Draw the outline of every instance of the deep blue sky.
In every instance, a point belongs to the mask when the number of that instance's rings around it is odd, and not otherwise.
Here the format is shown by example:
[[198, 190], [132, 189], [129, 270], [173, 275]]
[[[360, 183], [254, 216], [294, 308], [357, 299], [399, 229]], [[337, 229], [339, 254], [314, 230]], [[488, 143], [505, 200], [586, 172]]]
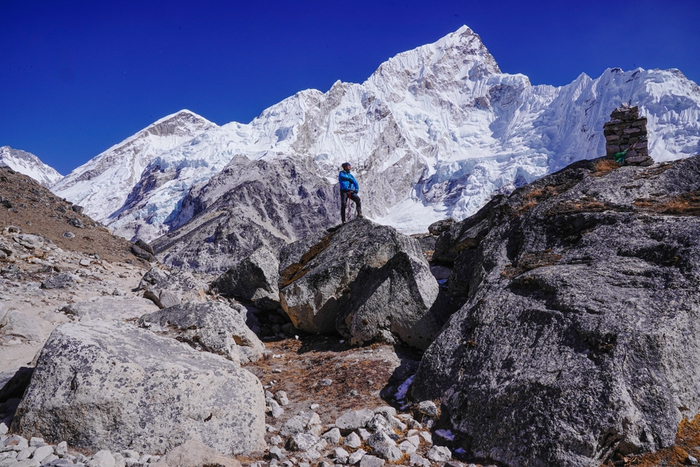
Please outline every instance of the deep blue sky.
[[631, 1], [587, 0], [573, 2], [506, 0], [416, 1], [348, 0], [148, 1], [0, 0], [0, 144], [32, 152], [64, 174], [163, 116], [187, 108], [219, 124], [235, 121], [247, 123], [269, 106], [303, 89], [314, 88], [326, 92], [335, 81], [362, 82], [384, 61], [397, 53], [434, 41], [466, 24], [478, 33], [505, 73], [525, 73], [534, 84], [565, 85], [584, 72], [596, 78], [608, 67], [678, 68], [689, 78], [700, 83], [700, 0]]

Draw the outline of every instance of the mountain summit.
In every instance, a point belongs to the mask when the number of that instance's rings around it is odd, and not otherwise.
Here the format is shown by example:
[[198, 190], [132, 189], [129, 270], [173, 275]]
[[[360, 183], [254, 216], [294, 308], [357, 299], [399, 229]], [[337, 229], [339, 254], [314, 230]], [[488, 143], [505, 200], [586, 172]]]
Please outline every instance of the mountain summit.
[[[461, 219], [475, 212], [496, 193], [505, 193], [580, 159], [605, 155], [603, 124], [618, 105], [631, 102], [648, 121], [650, 155], [658, 162], [692, 156], [700, 150], [700, 88], [677, 70], [609, 69], [596, 79], [583, 74], [567, 86], [532, 85], [525, 75], [503, 73], [477, 34], [465, 26], [437, 41], [400, 54], [386, 61], [362, 84], [337, 82], [326, 92], [304, 90], [265, 110], [249, 124], [232, 122], [221, 127], [187, 111], [168, 116], [96, 157], [53, 187], [56, 193], [86, 207], [87, 212], [123, 236], [151, 239], [179, 227], [199, 212], [191, 202], [184, 212], [181, 207], [190, 190], [207, 193], [209, 205], [234, 186], [217, 185], [216, 189], [201, 189], [237, 155], [255, 161], [293, 160], [333, 186], [341, 162], [353, 161], [364, 195], [367, 216], [407, 232], [424, 231], [431, 222], [449, 217]], [[325, 211], [333, 213], [335, 200], [328, 200]]]
[[37, 156], [25, 151], [14, 149], [8, 146], [2, 146], [0, 149], [0, 166], [7, 166], [16, 171], [31, 177], [45, 187], [51, 186], [62, 178], [61, 174], [51, 167], [43, 163]]

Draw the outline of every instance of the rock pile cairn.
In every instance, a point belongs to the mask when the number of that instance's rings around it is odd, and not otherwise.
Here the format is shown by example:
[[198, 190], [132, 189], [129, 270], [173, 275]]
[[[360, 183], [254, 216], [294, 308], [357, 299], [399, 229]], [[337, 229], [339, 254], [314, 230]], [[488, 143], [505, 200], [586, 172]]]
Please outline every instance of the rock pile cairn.
[[639, 116], [638, 106], [633, 107], [623, 104], [611, 113], [611, 120], [604, 125], [604, 134], [606, 141], [606, 153], [608, 157], [612, 157], [618, 162], [628, 165], [648, 166], [653, 164], [653, 159], [649, 156], [646, 125], [647, 119]]

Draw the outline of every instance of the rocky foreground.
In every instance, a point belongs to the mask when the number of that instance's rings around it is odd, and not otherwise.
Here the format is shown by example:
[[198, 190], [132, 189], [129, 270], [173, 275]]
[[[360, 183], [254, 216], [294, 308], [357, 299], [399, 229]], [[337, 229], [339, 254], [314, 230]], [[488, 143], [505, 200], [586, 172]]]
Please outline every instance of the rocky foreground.
[[432, 226], [439, 237], [412, 238], [364, 219], [315, 233], [289, 245], [256, 249], [217, 278], [138, 262], [132, 252], [148, 257], [148, 245], [129, 246], [111, 262], [99, 250], [87, 255], [60, 247], [38, 231], [26, 233], [18, 224], [38, 229], [42, 220], [15, 217], [31, 210], [27, 202], [13, 199], [2, 209], [0, 323], [3, 378], [0, 393], [0, 467], [19, 465], [159, 466], [202, 465], [306, 466], [459, 465], [541, 466], [648, 465], [641, 453], [674, 447], [672, 457], [655, 456], [654, 465], [696, 464], [700, 439], [691, 433], [700, 408], [699, 363], [700, 263], [700, 157], [646, 167], [622, 165], [608, 159], [580, 162], [492, 201], [471, 219]]

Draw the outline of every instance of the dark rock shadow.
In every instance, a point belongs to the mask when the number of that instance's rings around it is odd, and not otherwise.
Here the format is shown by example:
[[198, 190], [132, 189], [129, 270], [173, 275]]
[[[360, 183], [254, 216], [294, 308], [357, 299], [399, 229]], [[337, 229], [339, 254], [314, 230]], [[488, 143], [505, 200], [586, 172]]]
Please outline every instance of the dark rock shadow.
[[16, 410], [25, 391], [29, 385], [34, 369], [30, 367], [20, 367], [16, 373], [6, 372], [0, 374], [0, 384], [2, 387], [0, 390], [0, 422], [4, 423], [9, 427], [15, 415]]

